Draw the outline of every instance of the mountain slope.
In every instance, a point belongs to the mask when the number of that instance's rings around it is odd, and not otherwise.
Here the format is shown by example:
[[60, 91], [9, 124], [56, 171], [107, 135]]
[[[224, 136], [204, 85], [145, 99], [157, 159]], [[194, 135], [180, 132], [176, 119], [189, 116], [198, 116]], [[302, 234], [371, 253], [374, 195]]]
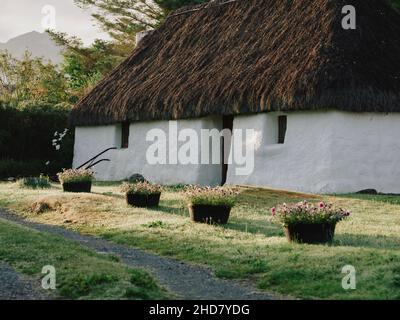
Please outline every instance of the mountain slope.
[[58, 64], [62, 61], [61, 49], [53, 42], [47, 33], [41, 33], [34, 31], [21, 35], [11, 39], [5, 43], [0, 43], [0, 50], [6, 50], [10, 52], [15, 58], [21, 58], [26, 50], [30, 51], [34, 57], [42, 57], [47, 60], [51, 60], [53, 63]]

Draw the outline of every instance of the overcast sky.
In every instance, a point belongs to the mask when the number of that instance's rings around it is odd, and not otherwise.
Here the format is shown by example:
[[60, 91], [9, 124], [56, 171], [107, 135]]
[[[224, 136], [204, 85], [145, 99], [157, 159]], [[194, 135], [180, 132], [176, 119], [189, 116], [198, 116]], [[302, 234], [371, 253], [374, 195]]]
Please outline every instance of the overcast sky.
[[[5, 42], [11, 38], [35, 30], [43, 33], [45, 24], [55, 22], [56, 30], [65, 32], [71, 35], [75, 35], [83, 39], [86, 44], [90, 43], [96, 38], [104, 38], [107, 36], [98, 29], [90, 16], [90, 12], [83, 10], [77, 7], [72, 0], [0, 0], [0, 42]], [[55, 15], [55, 19], [52, 19], [52, 8], [54, 8]]]

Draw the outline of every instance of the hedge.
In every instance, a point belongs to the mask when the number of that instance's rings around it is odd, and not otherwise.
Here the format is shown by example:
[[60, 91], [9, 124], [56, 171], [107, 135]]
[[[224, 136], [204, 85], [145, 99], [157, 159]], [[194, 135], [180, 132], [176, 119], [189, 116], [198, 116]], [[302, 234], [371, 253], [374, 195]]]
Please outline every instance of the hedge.
[[[52, 175], [63, 168], [71, 167], [73, 154], [73, 130], [68, 127], [68, 118], [70, 109], [62, 106], [41, 105], [29, 106], [22, 108], [16, 108], [8, 105], [0, 104], [0, 178], [17, 177], [35, 175], [42, 173]], [[70, 130], [60, 143], [60, 148], [58, 151], [52, 144], [55, 132], [63, 132], [66, 128]]]

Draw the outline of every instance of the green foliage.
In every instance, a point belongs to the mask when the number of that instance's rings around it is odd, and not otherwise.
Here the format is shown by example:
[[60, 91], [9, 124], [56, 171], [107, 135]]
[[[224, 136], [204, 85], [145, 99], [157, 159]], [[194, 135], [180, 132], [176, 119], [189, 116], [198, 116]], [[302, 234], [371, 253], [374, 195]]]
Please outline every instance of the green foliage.
[[15, 105], [25, 102], [36, 103], [34, 104], [45, 103], [56, 104], [58, 103], [68, 101], [67, 80], [63, 72], [50, 62], [46, 62], [41, 58], [32, 58], [30, 53], [26, 52], [20, 61], [14, 58], [5, 51], [0, 51], [0, 87], [1, 101]]
[[139, 287], [142, 287], [148, 289], [154, 290], [159, 287], [158, 286], [156, 282], [154, 280], [147, 272], [141, 270], [135, 269], [137, 270], [131, 270], [130, 273], [131, 275], [130, 279], [130, 283], [135, 285]]
[[400, 264], [397, 265], [392, 268], [393, 279], [392, 283], [394, 287], [400, 288]]
[[59, 289], [61, 295], [68, 298], [72, 299], [76, 299], [82, 296], [86, 296], [92, 291], [93, 291], [98, 287], [102, 285], [108, 285], [114, 283], [118, 281], [118, 277], [106, 274], [93, 273], [88, 275], [82, 274], [78, 274], [74, 275], [67, 280], [62, 282]]
[[125, 42], [124, 37], [129, 36], [133, 39], [137, 31], [147, 28], [155, 28], [164, 15], [163, 10], [157, 5], [150, 1], [140, 0], [124, 1], [126, 0], [73, 0], [77, 5], [84, 8], [90, 8], [95, 11], [92, 16], [104, 31], [108, 33], [115, 42]]
[[41, 174], [53, 175], [63, 168], [70, 167], [72, 162], [73, 148], [73, 133], [70, 129], [62, 140], [57, 142], [60, 146], [59, 151], [52, 143], [56, 131], [62, 132], [68, 125], [68, 118], [70, 109], [62, 105], [55, 106], [47, 104], [31, 104], [27, 103], [16, 108], [9, 105], [0, 103], [0, 178], [27, 176], [35, 176]]
[[97, 39], [89, 47], [85, 47], [80, 39], [73, 37], [68, 37], [68, 35], [60, 32], [48, 31], [53, 40], [58, 44], [64, 48], [64, 60], [61, 66], [63, 72], [68, 75], [68, 82], [67, 84], [70, 95], [70, 101], [75, 102], [89, 91], [100, 79], [114, 68], [132, 49], [131, 47], [128, 52], [120, 53], [115, 49], [114, 44], [106, 41]]
[[158, 221], [154, 221], [144, 225], [145, 226], [149, 228], [165, 228], [166, 226], [166, 225], [163, 221], [157, 220]]
[[6, 159], [0, 159], [0, 179], [4, 179], [8, 178], [13, 177], [36, 176], [42, 173], [49, 172], [47, 167], [45, 164], [44, 160], [30, 160], [22, 161]]
[[42, 189], [50, 188], [51, 186], [49, 179], [49, 177], [41, 175], [38, 177], [29, 177], [23, 178], [18, 180], [17, 183], [21, 188]]
[[130, 279], [130, 283], [134, 286], [127, 288], [124, 296], [128, 298], [143, 299], [147, 300], [152, 298], [151, 297], [155, 295], [159, 288], [157, 284], [154, 280], [147, 272], [137, 269], [129, 271], [131, 275]]
[[[0, 178], [28, 176], [36, 176], [42, 173], [53, 175], [64, 167], [70, 166], [72, 161], [73, 135], [69, 132], [62, 140], [62, 144], [54, 135], [56, 131], [63, 130], [68, 127], [67, 121], [70, 110], [70, 95], [68, 89], [67, 78], [64, 72], [50, 62], [46, 62], [40, 58], [33, 58], [27, 51], [19, 61], [6, 52], [0, 51], [0, 58]], [[51, 141], [56, 138], [60, 149], [56, 149]]]
[[85, 47], [80, 39], [73, 37], [68, 37], [68, 34], [48, 31], [50, 35], [57, 43], [65, 48], [64, 53], [64, 61], [62, 69], [69, 77], [68, 87], [71, 91], [71, 101], [75, 102], [81, 97], [85, 95], [96, 83], [131, 53], [135, 46], [135, 37], [138, 32], [143, 30], [157, 28], [170, 11], [185, 5], [202, 3], [205, 0], [159, 0], [155, 2], [140, 0], [134, 0], [130, 1], [122, 0], [75, 0], [75, 3], [82, 8], [89, 8], [94, 12], [92, 16], [102, 30], [106, 32], [110, 37], [112, 41], [95, 40], [91, 46]]

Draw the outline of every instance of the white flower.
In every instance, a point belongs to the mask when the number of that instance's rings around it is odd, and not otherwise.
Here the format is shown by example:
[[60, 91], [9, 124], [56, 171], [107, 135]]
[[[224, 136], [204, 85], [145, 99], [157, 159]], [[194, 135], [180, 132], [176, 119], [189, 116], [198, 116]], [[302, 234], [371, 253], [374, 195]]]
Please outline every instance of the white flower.
[[56, 150], [60, 150], [60, 145], [56, 145]]

